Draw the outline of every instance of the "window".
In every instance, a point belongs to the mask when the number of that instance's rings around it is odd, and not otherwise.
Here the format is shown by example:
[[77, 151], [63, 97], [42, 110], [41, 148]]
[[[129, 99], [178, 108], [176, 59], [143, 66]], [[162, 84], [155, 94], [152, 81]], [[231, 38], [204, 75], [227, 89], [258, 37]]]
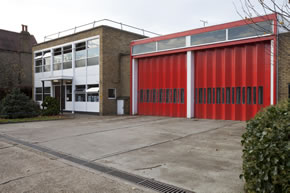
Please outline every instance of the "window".
[[139, 93], [140, 101], [140, 103], [143, 103], [143, 89], [141, 89]]
[[215, 88], [213, 88], [213, 94], [212, 99], [213, 97], [213, 102], [211, 103], [215, 104]]
[[88, 57], [87, 61], [87, 65], [90, 66], [95, 65], [99, 65], [99, 39], [92, 39], [94, 40], [89, 40], [87, 46], [87, 53], [88, 51], [87, 59]]
[[72, 86], [70, 85], [66, 85], [66, 101], [71, 102], [72, 100]]
[[40, 52], [41, 53], [36, 53], [35, 56], [35, 72], [37, 73], [42, 72], [42, 53]]
[[163, 102], [162, 98], [163, 100], [163, 89], [159, 89], [159, 103], [162, 103]]
[[78, 102], [85, 102], [86, 100], [86, 91], [85, 93], [86, 89], [86, 85], [76, 85], [75, 92], [75, 101]]
[[148, 88], [146, 91], [146, 102], [149, 103], [150, 101], [150, 90]]
[[196, 105], [197, 103], [197, 88], [195, 88], [195, 98], [194, 99]]
[[202, 88], [199, 88], [199, 104], [202, 104], [202, 97], [203, 93], [202, 92]]
[[225, 97], [224, 92], [225, 94], [224, 89], [223, 87], [222, 89], [222, 104], [224, 104], [225, 100], [224, 102]]
[[217, 88], [216, 92], [217, 91], [216, 101], [217, 99], [216, 103], [219, 104], [221, 103], [220, 97], [221, 91], [220, 93], [221, 89], [222, 88]]
[[219, 31], [214, 31], [208, 32], [197, 34], [191, 36], [191, 45], [196, 45], [209, 43], [221, 41], [225, 41], [226, 39], [226, 30], [217, 30]]
[[50, 70], [51, 66], [51, 52], [49, 51], [45, 51], [43, 54], [43, 71], [45, 72], [49, 72], [51, 69]]
[[272, 22], [270, 19], [269, 21], [265, 21], [252, 24], [245, 25], [231, 28], [228, 29], [228, 38], [229, 40], [242, 38], [256, 36], [260, 35], [271, 34], [272, 32]]
[[173, 103], [177, 103], [177, 89], [173, 89]]
[[253, 87], [253, 104], [256, 104], [256, 87]]
[[38, 101], [42, 101], [42, 87], [39, 87], [35, 88], [35, 100]]
[[203, 100], [205, 105], [206, 103], [206, 88], [204, 88], [204, 99]]
[[263, 87], [259, 87], [258, 90], [258, 102], [259, 104], [263, 104]]
[[153, 89], [153, 103], [157, 102], [156, 101], [156, 89]]
[[58, 49], [54, 49], [53, 58], [53, 70], [61, 70], [62, 66], [62, 49], [60, 48], [56, 48]]
[[63, 48], [63, 69], [68, 69], [72, 68], [72, 46], [70, 45]]
[[207, 98], [207, 103], [210, 104], [211, 104], [211, 88], [208, 88], [207, 95], [208, 95]]
[[243, 87], [242, 94], [242, 103], [245, 104], [245, 87]]
[[226, 88], [226, 104], [230, 104], [230, 88], [228, 88], [230, 87]]
[[184, 88], [180, 89], [180, 103], [182, 103], [183, 105], [184, 101], [184, 89], [182, 89]]
[[75, 67], [82, 67], [86, 66], [86, 42], [80, 42], [82, 43], [77, 43], [76, 46], [75, 51], [76, 49], [75, 56]]
[[236, 104], [241, 104], [240, 96], [241, 92], [241, 88], [239, 87], [237, 87], [236, 90]]
[[[99, 91], [97, 91], [93, 93], [87, 93], [87, 102], [99, 102]], [[99, 88], [99, 84], [90, 84], [92, 85], [87, 85], [87, 89], [94, 88]]]
[[184, 37], [180, 37], [164, 40], [158, 41], [157, 46], [158, 44], [158, 50], [163, 50], [176, 48], [185, 47], [186, 45], [185, 35]]
[[108, 89], [108, 99], [116, 99], [116, 88], [110, 88], [112, 89]]
[[143, 53], [156, 51], [156, 42], [151, 42], [149, 43], [137, 45], [134, 46], [132, 50], [133, 55], [134, 54], [138, 54]]
[[[42, 101], [42, 87], [36, 87], [35, 90], [35, 100], [38, 101]], [[48, 96], [50, 96], [50, 87], [44, 87], [44, 98]]]
[[170, 101], [170, 89], [166, 89], [166, 103], [169, 103]]
[[251, 87], [247, 87], [247, 104], [251, 104]]
[[235, 88], [232, 88], [232, 104], [235, 104], [234, 100], [235, 102], [235, 97], [234, 92], [235, 94]]

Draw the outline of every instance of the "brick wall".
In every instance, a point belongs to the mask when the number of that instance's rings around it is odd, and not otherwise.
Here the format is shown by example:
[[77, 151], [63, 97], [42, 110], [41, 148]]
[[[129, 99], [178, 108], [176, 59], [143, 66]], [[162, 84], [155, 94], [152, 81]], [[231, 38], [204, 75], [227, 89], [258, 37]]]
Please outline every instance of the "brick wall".
[[280, 101], [288, 98], [288, 86], [290, 83], [290, 32], [287, 33], [279, 34], [278, 41], [278, 101]]

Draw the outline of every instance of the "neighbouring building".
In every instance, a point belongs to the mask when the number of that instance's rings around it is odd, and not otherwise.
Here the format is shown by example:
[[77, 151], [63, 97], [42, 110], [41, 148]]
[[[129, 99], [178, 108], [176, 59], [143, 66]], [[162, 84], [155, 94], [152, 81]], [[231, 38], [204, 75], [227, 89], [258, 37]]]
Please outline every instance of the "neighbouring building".
[[19, 33], [0, 29], [0, 99], [2, 99], [11, 89], [16, 88], [20, 88], [22, 92], [31, 97], [32, 89], [32, 72], [31, 68], [32, 64], [31, 62], [32, 58], [32, 46], [37, 43], [35, 37], [28, 32], [26, 25], [22, 25], [22, 31]]
[[290, 32], [286, 33], [277, 22], [277, 14], [272, 14], [266, 16], [258, 17], [251, 20], [244, 20], [196, 29], [173, 34], [133, 41], [131, 45], [131, 114], [198, 118], [232, 120], [250, 120], [261, 108], [275, 104], [280, 100], [288, 98], [290, 94]]
[[119, 114], [129, 114], [130, 80], [130, 41], [146, 37], [145, 36], [108, 26], [103, 25], [83, 31], [40, 43], [33, 47], [33, 74], [34, 100], [41, 102], [47, 96], [51, 96], [57, 98], [61, 105], [61, 110], [75, 112], [88, 112], [99, 113], [100, 115], [113, 114], [117, 114], [117, 100], [119, 107]]

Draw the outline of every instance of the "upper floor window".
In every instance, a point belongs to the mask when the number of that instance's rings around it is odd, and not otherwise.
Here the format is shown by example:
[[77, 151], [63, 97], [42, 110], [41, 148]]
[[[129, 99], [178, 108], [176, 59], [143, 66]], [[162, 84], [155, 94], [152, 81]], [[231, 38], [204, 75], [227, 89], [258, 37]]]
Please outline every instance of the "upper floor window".
[[75, 67], [82, 67], [86, 66], [86, 42], [80, 42], [82, 43], [77, 43], [76, 46], [75, 51], [76, 49], [75, 56]]
[[72, 46], [71, 45], [63, 47], [63, 69], [67, 69], [72, 68]]
[[88, 53], [87, 58], [88, 58], [87, 61], [87, 66], [96, 65], [100, 64], [99, 63], [99, 39], [92, 39], [94, 40], [89, 40], [87, 43], [87, 55]]
[[51, 52], [49, 51], [45, 51], [43, 54], [43, 71], [46, 72], [50, 71], [51, 67]]
[[35, 72], [37, 73], [42, 72], [42, 52], [38, 52], [40, 53], [36, 53], [35, 56]]
[[62, 48], [56, 48], [55, 50], [54, 48], [53, 59], [53, 70], [61, 70], [62, 68]]

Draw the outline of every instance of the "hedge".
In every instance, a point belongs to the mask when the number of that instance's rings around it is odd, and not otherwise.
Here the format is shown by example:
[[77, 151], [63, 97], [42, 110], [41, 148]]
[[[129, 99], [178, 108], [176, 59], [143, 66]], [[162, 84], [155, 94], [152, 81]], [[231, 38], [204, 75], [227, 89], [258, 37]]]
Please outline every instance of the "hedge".
[[240, 177], [245, 179], [245, 191], [249, 193], [259, 192], [264, 193], [290, 193], [290, 146], [289, 142], [290, 136], [289, 132], [290, 130], [290, 99], [277, 105], [268, 107], [260, 112], [251, 120], [247, 122], [246, 132], [242, 135], [243, 157], [243, 172]]

